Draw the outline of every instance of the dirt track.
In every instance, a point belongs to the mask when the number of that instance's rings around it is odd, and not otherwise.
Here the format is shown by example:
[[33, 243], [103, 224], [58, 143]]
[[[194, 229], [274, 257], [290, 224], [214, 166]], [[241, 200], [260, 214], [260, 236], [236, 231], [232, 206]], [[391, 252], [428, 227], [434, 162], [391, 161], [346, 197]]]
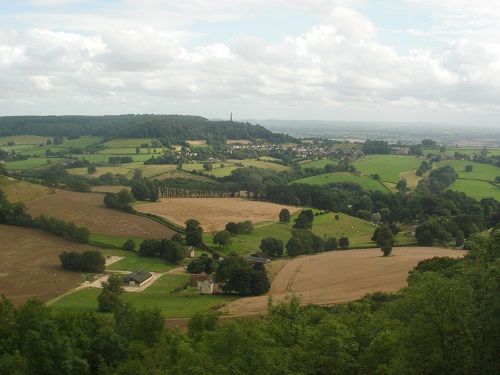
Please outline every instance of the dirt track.
[[434, 248], [408, 247], [393, 249], [393, 256], [386, 258], [382, 257], [379, 249], [336, 251], [310, 256], [304, 256], [293, 259], [286, 263], [273, 280], [270, 292], [264, 296], [244, 298], [236, 300], [226, 305], [221, 311], [226, 314], [237, 315], [264, 313], [267, 308], [268, 297], [272, 296], [275, 300], [280, 300], [291, 294], [301, 295], [303, 304], [311, 303], [321, 305], [327, 305], [355, 300], [361, 298], [366, 294], [378, 291], [393, 292], [405, 287], [408, 271], [416, 265], [418, 261], [436, 256], [449, 256], [454, 257], [463, 256], [467, 251]]

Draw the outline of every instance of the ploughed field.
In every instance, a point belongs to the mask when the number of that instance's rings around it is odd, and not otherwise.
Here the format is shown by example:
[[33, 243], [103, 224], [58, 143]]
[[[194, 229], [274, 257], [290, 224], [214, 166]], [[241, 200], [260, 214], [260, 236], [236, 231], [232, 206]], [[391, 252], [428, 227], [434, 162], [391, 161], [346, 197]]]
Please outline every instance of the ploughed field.
[[184, 226], [185, 221], [189, 219], [194, 219], [198, 220], [205, 231], [210, 232], [224, 229], [227, 222], [240, 222], [248, 220], [254, 223], [266, 221], [278, 221], [280, 211], [284, 208], [288, 209], [291, 214], [301, 209], [299, 207], [282, 205], [266, 202], [256, 201], [239, 198], [163, 198], [157, 203], [146, 204], [134, 207], [138, 212], [151, 213], [163, 217], [172, 222], [179, 225]]
[[59, 255], [64, 251], [74, 251], [81, 252], [89, 250], [96, 250], [92, 246], [74, 243], [42, 231], [33, 229], [0, 225], [0, 291], [16, 305], [24, 303], [29, 297], [34, 296], [43, 301], [47, 301], [66, 291], [82, 281], [82, 274], [63, 270], [60, 266]]
[[146, 238], [164, 239], [169, 238], [176, 232], [160, 224], [149, 219], [107, 208], [103, 204], [104, 195], [96, 193], [82, 193], [66, 191], [59, 191], [55, 194], [43, 197], [27, 203], [26, 206], [29, 214], [33, 217], [43, 214], [47, 216], [73, 222], [79, 226], [84, 226], [93, 233], [114, 236]]
[[356, 300], [369, 293], [373, 293], [377, 291], [392, 292], [399, 290], [407, 285], [408, 272], [421, 260], [439, 256], [459, 257], [465, 255], [467, 251], [437, 248], [417, 247], [393, 248], [392, 256], [385, 258], [381, 256], [380, 248], [359, 250], [335, 251], [309, 256], [302, 256], [291, 260], [283, 264], [273, 281], [268, 295], [238, 299], [229, 303], [222, 308], [222, 312], [233, 315], [239, 315], [265, 313], [269, 296], [278, 301], [291, 294], [300, 295], [304, 304], [328, 305]]

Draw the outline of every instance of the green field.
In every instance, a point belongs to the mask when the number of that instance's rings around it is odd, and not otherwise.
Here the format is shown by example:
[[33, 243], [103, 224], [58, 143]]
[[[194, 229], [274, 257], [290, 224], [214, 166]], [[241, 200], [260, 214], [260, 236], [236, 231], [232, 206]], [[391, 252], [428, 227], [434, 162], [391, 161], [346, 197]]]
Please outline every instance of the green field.
[[97, 136], [83, 136], [76, 139], [69, 140], [65, 139], [62, 144], [63, 147], [70, 148], [70, 147], [77, 148], [84, 148], [93, 144], [101, 142], [104, 138], [105, 137]]
[[[447, 164], [453, 167], [461, 179], [493, 181], [495, 180], [495, 177], [500, 176], [500, 168], [493, 165], [474, 162], [473, 161], [452, 160], [433, 164], [434, 168], [441, 167]], [[473, 166], [473, 170], [470, 172], [464, 172], [467, 165]]]
[[150, 157], [154, 155], [160, 155], [160, 151], [164, 151], [164, 148], [158, 148], [156, 153], [154, 153], [152, 148], [149, 153], [147, 148], [141, 148], [139, 154], [137, 154], [136, 149], [135, 147], [125, 147], [121, 148], [119, 147], [115, 147], [113, 148], [107, 148], [99, 151], [100, 154], [126, 155], [141, 155], [145, 154], [150, 156], [148, 157]]
[[[171, 171], [176, 170], [177, 166], [175, 165], [145, 165], [140, 162], [136, 162], [130, 163], [123, 164], [119, 166], [109, 167], [97, 167], [96, 172], [92, 174], [92, 177], [98, 177], [104, 174], [109, 173], [118, 174], [122, 174], [128, 177], [132, 179], [135, 169], [140, 169], [142, 172], [144, 177], [149, 178], [156, 177], [162, 174], [167, 173]], [[69, 174], [82, 175], [88, 175], [87, 168], [86, 167], [82, 168], [76, 168], [68, 169]]]
[[301, 179], [297, 180], [291, 183], [301, 183], [313, 185], [323, 185], [334, 182], [352, 182], [361, 185], [364, 189], [369, 190], [376, 191], [380, 191], [384, 193], [388, 193], [389, 191], [381, 182], [377, 181], [370, 177], [365, 175], [361, 175], [354, 173], [348, 173], [327, 173]]
[[128, 253], [126, 257], [106, 267], [109, 270], [131, 271], [143, 269], [149, 272], [165, 272], [178, 267], [181, 265], [174, 265], [166, 262], [165, 259], [157, 257], [141, 257], [135, 250], [132, 254]]
[[129, 239], [132, 239], [136, 244], [135, 250], [137, 250], [142, 242], [143, 242], [144, 238], [123, 237], [115, 236], [110, 236], [98, 234], [91, 233], [89, 239], [91, 243], [96, 243], [115, 246], [113, 247], [121, 248], [124, 243]]
[[52, 137], [46, 137], [31, 135], [15, 135], [9, 136], [0, 137], [0, 144], [2, 147], [7, 145], [10, 142], [15, 142], [16, 145], [33, 145], [46, 144], [48, 139], [52, 140]]
[[[231, 172], [236, 169], [241, 168], [241, 166], [236, 166], [235, 163], [241, 164], [245, 167], [254, 167], [266, 169], [272, 169], [277, 171], [281, 171], [289, 169], [289, 167], [274, 163], [260, 160], [249, 159], [243, 160], [233, 160], [231, 159], [225, 162], [215, 163], [213, 165], [213, 169], [209, 171], [204, 171], [203, 167], [203, 163], [184, 164], [182, 168], [186, 171], [194, 171], [196, 172], [203, 171], [204, 174], [209, 176], [212, 175], [216, 177], [223, 177], [231, 175]], [[221, 163], [225, 167], [220, 167]]]
[[478, 200], [485, 198], [493, 198], [498, 201], [500, 201], [500, 187], [496, 186], [491, 183], [483, 181], [458, 179], [448, 188], [455, 191], [462, 192], [469, 196]]
[[259, 168], [268, 169], [272, 169], [278, 171], [288, 170], [290, 168], [289, 167], [274, 163], [250, 159], [240, 160], [235, 160], [231, 159], [227, 161], [230, 163], [239, 163], [243, 164], [244, 167], [249, 167], [251, 166]]
[[382, 181], [386, 181], [394, 183], [399, 182], [401, 178], [400, 174], [409, 171], [418, 169], [421, 163], [425, 159], [420, 159], [413, 156], [385, 155], [367, 155], [362, 160], [354, 162], [354, 164], [358, 171], [364, 172], [369, 175], [377, 174], [381, 177]]
[[327, 159], [323, 159], [321, 160], [309, 161], [305, 161], [301, 163], [302, 168], [324, 168], [326, 165], [331, 164], [336, 165], [338, 164], [338, 160]]
[[10, 162], [5, 164], [6, 169], [11, 170], [26, 170], [46, 166], [49, 162], [54, 163], [65, 160], [67, 160], [63, 158], [40, 158], [30, 158], [26, 160]]
[[[335, 213], [328, 213], [323, 215], [315, 216], [313, 224], [312, 232], [320, 237], [331, 236], [338, 238], [345, 236], [349, 238], [351, 248], [377, 247], [371, 239], [375, 228], [370, 222], [344, 214], [339, 214], [339, 221], [335, 220]], [[232, 238], [232, 243], [229, 247], [225, 249], [213, 244], [211, 237], [207, 235], [204, 240], [208, 244], [212, 244], [211, 248], [219, 253], [227, 255], [232, 252], [242, 255], [248, 255], [260, 251], [259, 248], [262, 238], [269, 237], [273, 237], [282, 240], [285, 245], [291, 236], [293, 222], [287, 224], [275, 222], [255, 223], [255, 231], [251, 234], [238, 235]], [[397, 237], [398, 245], [407, 245], [416, 244], [415, 237], [405, 237], [401, 232]]]
[[[445, 152], [443, 153], [437, 152], [437, 150], [434, 152], [439, 154], [454, 155], [455, 152], [462, 154], [470, 155], [475, 154], [480, 155], [482, 150], [482, 148], [447, 148]], [[487, 148], [488, 152], [486, 156], [500, 155], [500, 149], [498, 148]]]
[[[122, 293], [122, 299], [126, 302], [130, 302], [137, 309], [158, 307], [166, 318], [177, 318], [190, 317], [194, 312], [207, 310], [220, 304], [228, 300], [228, 297], [215, 295], [204, 295], [196, 294], [196, 288], [190, 287], [177, 294], [171, 292], [172, 287], [161, 287], [167, 281], [160, 279], [143, 292], [137, 293]], [[51, 308], [56, 311], [67, 310], [79, 312], [84, 312], [97, 311], [97, 297], [100, 293], [100, 289], [84, 289], [75, 292], [64, 297], [52, 304]], [[153, 288], [153, 292], [148, 292], [149, 288]], [[179, 284], [178, 280], [172, 284]], [[160, 280], [159, 287], [155, 287]]]
[[109, 148], [134, 148], [134, 154], [135, 152], [135, 147], [140, 147], [141, 144], [147, 144], [151, 145], [152, 138], [117, 138], [104, 143], [105, 146]]

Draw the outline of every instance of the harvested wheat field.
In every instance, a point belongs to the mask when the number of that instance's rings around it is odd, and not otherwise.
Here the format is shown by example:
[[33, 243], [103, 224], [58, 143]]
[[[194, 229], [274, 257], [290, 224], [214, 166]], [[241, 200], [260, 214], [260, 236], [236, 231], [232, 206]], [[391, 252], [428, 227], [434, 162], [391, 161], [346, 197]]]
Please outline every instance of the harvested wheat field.
[[291, 214], [299, 210], [299, 207], [282, 205], [266, 202], [249, 200], [240, 198], [162, 198], [159, 203], [146, 204], [134, 207], [137, 211], [147, 213], [152, 213], [163, 217], [176, 224], [183, 226], [186, 220], [190, 219], [194, 219], [198, 220], [205, 231], [222, 230], [228, 222], [240, 222], [249, 220], [255, 223], [266, 221], [278, 221], [280, 211], [284, 208], [288, 209]]
[[147, 238], [152, 238], [159, 239], [170, 238], [175, 232], [168, 228], [152, 220], [123, 212], [106, 208], [103, 203], [104, 194], [94, 193], [82, 193], [66, 191], [58, 191], [57, 194], [43, 197], [31, 202], [26, 205], [29, 214], [35, 217], [41, 214], [51, 217], [73, 222], [77, 225], [87, 227], [92, 233], [115, 236]]
[[378, 291], [394, 292], [406, 286], [407, 272], [417, 265], [418, 261], [436, 256], [444, 256], [459, 257], [465, 255], [467, 251], [436, 248], [407, 247], [393, 249], [393, 255], [386, 258], [382, 257], [380, 249], [371, 249], [340, 251], [329, 252], [317, 255], [299, 257], [286, 262], [273, 280], [270, 292], [265, 296], [244, 298], [236, 300], [223, 307], [222, 312], [233, 315], [258, 314], [266, 312], [269, 295], [278, 301], [291, 294], [301, 295], [303, 304], [313, 303], [319, 305], [327, 305], [351, 301], [361, 298], [366, 294]]
[[64, 251], [75, 251], [80, 252], [97, 249], [91, 246], [74, 243], [39, 230], [0, 225], [0, 277], [0, 291], [16, 305], [24, 303], [29, 297], [34, 296], [43, 301], [47, 301], [70, 289], [83, 280], [83, 276], [78, 273], [66, 271], [61, 268], [58, 256]]

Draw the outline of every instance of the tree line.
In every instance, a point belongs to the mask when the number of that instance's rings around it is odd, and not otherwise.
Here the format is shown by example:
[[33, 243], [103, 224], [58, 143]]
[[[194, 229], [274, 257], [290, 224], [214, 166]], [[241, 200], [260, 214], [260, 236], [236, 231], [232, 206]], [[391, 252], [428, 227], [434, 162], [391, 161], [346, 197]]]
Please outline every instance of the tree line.
[[74, 223], [51, 217], [40, 215], [34, 219], [27, 213], [24, 205], [20, 203], [11, 204], [6, 197], [3, 191], [0, 188], [0, 224], [27, 227], [39, 229], [49, 232], [57, 236], [63, 237], [69, 240], [81, 243], [89, 243], [90, 231], [85, 227], [77, 227]]

